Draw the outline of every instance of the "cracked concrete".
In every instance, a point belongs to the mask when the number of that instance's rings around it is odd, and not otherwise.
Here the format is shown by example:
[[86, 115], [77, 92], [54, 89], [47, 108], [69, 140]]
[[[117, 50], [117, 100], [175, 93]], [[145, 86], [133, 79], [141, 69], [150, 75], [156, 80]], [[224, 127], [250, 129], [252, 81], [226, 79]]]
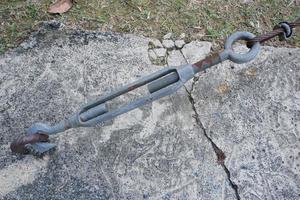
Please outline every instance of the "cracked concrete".
[[[159, 100], [92, 128], [81, 128], [67, 131], [51, 138], [58, 146], [56, 151], [40, 160], [31, 156], [21, 156], [10, 153], [8, 144], [16, 137], [23, 134], [25, 129], [37, 120], [52, 124], [67, 117], [78, 109], [85, 102], [163, 67], [152, 64], [148, 57], [148, 44], [150, 39], [137, 36], [112, 33], [102, 33], [68, 30], [47, 23], [46, 26], [16, 49], [0, 57], [0, 124], [0, 199], [191, 199], [298, 199], [299, 195], [299, 97], [299, 49], [281, 49], [265, 47], [258, 58], [249, 64], [237, 65], [227, 62], [209, 69], [207, 73], [198, 75], [175, 94]], [[185, 50], [176, 50], [168, 59], [168, 64], [177, 65], [203, 58], [209, 52], [211, 43], [194, 41], [195, 45], [184, 45]], [[117, 103], [123, 103], [142, 95], [144, 91], [138, 91], [119, 98]]]
[[223, 151], [214, 143], [212, 139], [208, 136], [207, 131], [204, 127], [200, 119], [199, 115], [195, 106], [195, 101], [190, 91], [186, 90], [189, 95], [189, 100], [192, 105], [193, 110], [195, 114], [194, 117], [196, 121], [197, 124], [202, 131], [204, 135], [211, 144], [214, 151], [217, 157], [217, 161], [223, 168], [227, 176], [229, 182], [236, 195], [236, 199], [240, 200], [240, 197], [238, 191], [238, 187], [231, 179], [230, 171], [228, 169], [224, 162], [224, 161], [226, 157]]
[[[242, 199], [299, 199], [299, 169], [297, 153], [299, 153], [299, 120], [294, 117], [299, 110], [299, 76], [299, 49], [292, 49], [264, 47], [258, 58], [251, 63], [240, 65], [234, 65], [230, 62], [226, 62], [211, 69], [198, 80], [194, 87], [193, 98], [197, 100], [195, 106], [201, 117], [203, 124], [214, 143], [226, 153], [225, 164], [230, 172], [231, 178], [238, 186], [238, 191]], [[293, 157], [292, 163], [288, 160]]]
[[[211, 44], [204, 42], [191, 42], [190, 44], [186, 45], [183, 51], [181, 50], [171, 51], [168, 56], [168, 66], [176, 66], [181, 65], [190, 63], [188, 61], [192, 61], [191, 63], [196, 62], [202, 59], [209, 54], [211, 46]], [[214, 143], [212, 139], [208, 136], [207, 131], [204, 127], [202, 123], [199, 115], [197, 110], [195, 106], [195, 101], [192, 94], [194, 91], [194, 86], [197, 80], [196, 76], [189, 85], [191, 85], [191, 89], [189, 90], [186, 85], [184, 87], [188, 95], [189, 102], [191, 103], [192, 109], [194, 113], [194, 117], [195, 121], [198, 126], [202, 131], [202, 133], [209, 142], [211, 145], [216, 155], [218, 164], [219, 164], [223, 167], [224, 171], [226, 174], [231, 187], [232, 187], [236, 196], [236, 199], [240, 200], [240, 197], [238, 191], [238, 187], [231, 179], [230, 171], [229, 171], [224, 162], [225, 158], [226, 158], [224, 152]], [[193, 55], [192, 52], [198, 52], [198, 54]], [[205, 46], [206, 48], [203, 47]]]

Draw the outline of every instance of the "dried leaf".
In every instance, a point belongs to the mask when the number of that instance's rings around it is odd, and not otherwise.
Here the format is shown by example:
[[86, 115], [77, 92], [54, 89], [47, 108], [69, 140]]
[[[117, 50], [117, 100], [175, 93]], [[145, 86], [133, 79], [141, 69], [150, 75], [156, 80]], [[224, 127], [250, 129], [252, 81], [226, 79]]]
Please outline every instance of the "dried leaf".
[[49, 7], [48, 12], [53, 14], [60, 13], [64, 13], [68, 11], [72, 6], [73, 5], [72, 0], [57, 0], [56, 2]]

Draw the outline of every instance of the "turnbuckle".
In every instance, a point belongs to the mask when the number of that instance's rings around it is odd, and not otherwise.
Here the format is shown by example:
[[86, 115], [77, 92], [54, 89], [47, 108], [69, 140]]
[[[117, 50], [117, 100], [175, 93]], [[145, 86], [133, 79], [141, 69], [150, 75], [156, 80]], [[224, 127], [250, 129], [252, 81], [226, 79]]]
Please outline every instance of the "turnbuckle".
[[[258, 42], [253, 45], [248, 52], [242, 54], [234, 52], [232, 45], [239, 40], [249, 40], [255, 37], [252, 33], [246, 32], [236, 32], [229, 37], [226, 42], [224, 51], [215, 55], [206, 57], [206, 58], [196, 63], [173, 67], [167, 67], [122, 87], [117, 90], [83, 106], [81, 109], [66, 120], [64, 120], [53, 126], [42, 123], [35, 123], [26, 131], [26, 135], [16, 140], [11, 143], [11, 149], [13, 152], [25, 154], [26, 153], [31, 153], [37, 155], [41, 155], [50, 150], [55, 148], [56, 144], [49, 143], [48, 136], [61, 132], [71, 128], [82, 127], [90, 127], [102, 122], [112, 119], [122, 114], [166, 96], [174, 93], [196, 74], [222, 62], [226, 60], [230, 60], [236, 63], [245, 63], [254, 59], [260, 51], [260, 45]], [[147, 95], [117, 108], [108, 109], [107, 103], [122, 95], [141, 87], [146, 85], [148, 89]]]

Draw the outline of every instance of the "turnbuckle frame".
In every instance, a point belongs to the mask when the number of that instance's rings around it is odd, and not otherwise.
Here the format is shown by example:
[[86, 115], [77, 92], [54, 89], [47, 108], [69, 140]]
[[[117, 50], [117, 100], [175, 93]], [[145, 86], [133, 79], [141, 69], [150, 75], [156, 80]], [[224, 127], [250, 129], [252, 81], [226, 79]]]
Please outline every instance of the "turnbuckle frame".
[[[81, 109], [66, 120], [64, 120], [53, 126], [42, 123], [34, 123], [27, 131], [26, 135], [12, 142], [11, 147], [11, 151], [18, 153], [31, 153], [40, 155], [56, 147], [56, 145], [48, 142], [48, 136], [61, 132], [71, 128], [82, 127], [90, 127], [102, 122], [112, 119], [122, 114], [166, 96], [174, 93], [196, 74], [222, 62], [226, 60], [230, 60], [236, 63], [243, 63], [251, 61], [256, 57], [260, 50], [260, 45], [258, 42], [254, 44], [248, 52], [242, 54], [234, 52], [232, 45], [238, 40], [249, 40], [255, 37], [252, 33], [246, 32], [236, 32], [228, 38], [225, 44], [225, 48], [223, 52], [209, 56], [199, 62], [175, 67], [167, 67], [160, 70], [122, 87], [117, 90], [83, 106]], [[118, 108], [109, 110], [107, 107], [107, 102], [143, 86], [147, 86], [149, 94], [134, 101], [126, 104]]]

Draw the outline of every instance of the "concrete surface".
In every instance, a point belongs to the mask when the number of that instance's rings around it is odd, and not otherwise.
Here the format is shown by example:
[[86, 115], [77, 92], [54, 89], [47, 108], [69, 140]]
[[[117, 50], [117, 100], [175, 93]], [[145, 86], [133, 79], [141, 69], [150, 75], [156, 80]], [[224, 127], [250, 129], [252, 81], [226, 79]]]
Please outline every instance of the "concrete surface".
[[[299, 164], [300, 88], [299, 49], [281, 49], [265, 47], [258, 58], [249, 64], [237, 65], [227, 62], [217, 66], [198, 76], [175, 94], [133, 111], [96, 127], [70, 130], [55, 136], [50, 139], [58, 145], [57, 150], [41, 159], [29, 155], [25, 156], [15, 155], [10, 152], [9, 145], [13, 139], [23, 134], [25, 129], [35, 122], [42, 121], [52, 124], [66, 118], [84, 103], [117, 87], [164, 67], [151, 64], [148, 55], [148, 38], [110, 33], [100, 33], [66, 30], [56, 24], [47, 24], [18, 48], [0, 57], [0, 199], [204, 199], [298, 199], [300, 194]], [[169, 63], [175, 64], [193, 60], [193, 54], [200, 58], [210, 51], [202, 46], [212, 46], [208, 43], [195, 42], [184, 46], [184, 51], [174, 51], [172, 55], [182, 54], [181, 58], [174, 56], [167, 59]], [[118, 99], [119, 103], [141, 96], [144, 91], [139, 91]]]

